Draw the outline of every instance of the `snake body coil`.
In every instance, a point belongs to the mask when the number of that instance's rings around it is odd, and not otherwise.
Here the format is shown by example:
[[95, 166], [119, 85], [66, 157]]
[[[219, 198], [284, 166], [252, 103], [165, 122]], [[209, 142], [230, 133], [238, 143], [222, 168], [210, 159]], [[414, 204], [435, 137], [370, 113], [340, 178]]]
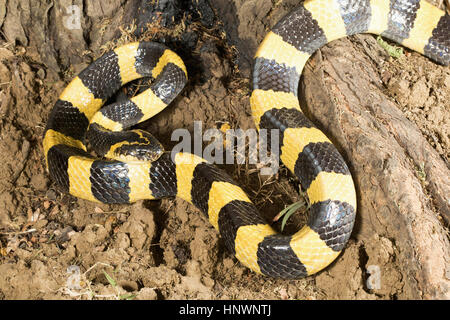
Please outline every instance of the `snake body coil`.
[[[220, 233], [227, 247], [245, 265], [256, 272], [275, 277], [288, 278], [300, 278], [317, 272], [331, 263], [345, 246], [353, 227], [356, 210], [356, 197], [353, 183], [348, 167], [328, 138], [313, 125], [301, 112], [297, 95], [298, 82], [304, 65], [313, 52], [330, 41], [352, 34], [364, 32], [380, 34], [444, 64], [450, 63], [450, 16], [422, 0], [311, 0], [302, 4], [278, 22], [259, 47], [254, 60], [253, 87], [250, 103], [257, 128], [280, 129], [280, 159], [298, 178], [305, 189], [311, 205], [308, 224], [292, 236], [278, 234], [260, 215], [245, 193], [229, 176], [203, 159], [192, 154], [178, 153], [172, 161], [170, 153], [163, 153], [157, 160], [151, 159], [152, 152], [141, 151], [134, 145], [147, 145], [153, 137], [140, 130], [124, 131], [122, 130], [149, 118], [167, 106], [183, 88], [187, 80], [187, 71], [182, 61], [176, 54], [159, 44], [145, 42], [128, 44], [106, 54], [82, 71], [64, 90], [50, 113], [44, 137], [44, 150], [50, 175], [64, 191], [81, 198], [106, 203], [128, 203], [143, 199], [154, 199], [169, 196], [177, 196], [193, 204], [206, 214], [212, 224]], [[151, 88], [131, 99], [100, 108], [123, 84], [144, 76], [152, 76], [155, 80]], [[109, 159], [97, 158], [87, 153], [85, 143], [86, 135], [97, 152]]]

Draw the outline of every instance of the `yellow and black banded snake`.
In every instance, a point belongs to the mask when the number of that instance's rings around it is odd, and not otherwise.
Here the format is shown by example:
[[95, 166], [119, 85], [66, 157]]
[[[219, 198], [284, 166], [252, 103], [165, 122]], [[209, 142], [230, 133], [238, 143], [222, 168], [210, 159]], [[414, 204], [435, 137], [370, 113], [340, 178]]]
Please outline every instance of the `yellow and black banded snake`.
[[[169, 152], [163, 152], [155, 138], [142, 130], [123, 131], [135, 124], [146, 120], [162, 110], [180, 93], [188, 79], [185, 65], [178, 55], [161, 44], [150, 42], [129, 43], [103, 55], [74, 78], [61, 94], [50, 114], [45, 131], [43, 143], [47, 167], [51, 177], [63, 191], [84, 199], [106, 203], [130, 203], [138, 200], [177, 196], [194, 205], [206, 214], [210, 222], [220, 233], [226, 246], [240, 262], [255, 272], [270, 276], [291, 279], [299, 278], [316, 273], [331, 263], [343, 249], [352, 231], [356, 214], [356, 198], [353, 180], [346, 163], [327, 137], [302, 114], [297, 96], [299, 79], [306, 61], [319, 48], [333, 40], [358, 33], [379, 34], [425, 55], [441, 64], [450, 64], [450, 19], [448, 14], [422, 0], [310, 0], [304, 2], [278, 22], [266, 36], [255, 55], [250, 102], [253, 117], [257, 128], [278, 129], [280, 133], [279, 152], [281, 161], [299, 180], [307, 195], [311, 205], [307, 224], [294, 235], [279, 234], [262, 218], [246, 194], [227, 174], [198, 156], [188, 153], [178, 153], [172, 158]], [[123, 84], [145, 76], [155, 79], [150, 88], [135, 97], [101, 107]], [[95, 157], [86, 151], [86, 138], [99, 156]]]

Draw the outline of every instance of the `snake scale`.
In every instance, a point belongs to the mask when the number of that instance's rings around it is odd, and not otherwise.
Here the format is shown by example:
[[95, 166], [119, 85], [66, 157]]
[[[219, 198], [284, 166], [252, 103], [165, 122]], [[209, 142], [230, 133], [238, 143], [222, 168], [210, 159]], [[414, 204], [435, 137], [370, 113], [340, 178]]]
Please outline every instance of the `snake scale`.
[[[74, 78], [61, 94], [50, 114], [44, 136], [43, 144], [48, 171], [62, 190], [77, 197], [104, 203], [130, 203], [138, 200], [177, 196], [194, 205], [207, 215], [210, 222], [219, 232], [226, 246], [240, 262], [255, 272], [274, 277], [294, 279], [317, 273], [331, 263], [341, 252], [350, 236], [355, 221], [356, 203], [354, 183], [346, 163], [327, 137], [302, 114], [297, 96], [299, 79], [306, 61], [318, 48], [335, 39], [358, 33], [379, 34], [425, 55], [439, 63], [447, 65], [450, 61], [450, 16], [423, 0], [311, 0], [302, 3], [277, 23], [263, 40], [254, 58], [253, 89], [250, 99], [252, 114], [257, 128], [278, 129], [280, 133], [279, 150], [280, 158], [286, 167], [298, 178], [308, 197], [311, 205], [307, 224], [294, 235], [279, 234], [263, 219], [242, 189], [225, 173], [196, 155], [178, 152], [174, 157], [154, 146], [154, 138], [142, 130], [123, 130], [149, 118], [163, 109], [177, 96], [187, 81], [186, 68], [179, 56], [161, 44], [149, 42], [135, 42], [120, 47], [103, 55]], [[130, 99], [101, 107], [121, 86], [130, 81], [145, 76], [155, 79], [150, 89]], [[86, 138], [101, 157], [95, 157], [86, 151]]]

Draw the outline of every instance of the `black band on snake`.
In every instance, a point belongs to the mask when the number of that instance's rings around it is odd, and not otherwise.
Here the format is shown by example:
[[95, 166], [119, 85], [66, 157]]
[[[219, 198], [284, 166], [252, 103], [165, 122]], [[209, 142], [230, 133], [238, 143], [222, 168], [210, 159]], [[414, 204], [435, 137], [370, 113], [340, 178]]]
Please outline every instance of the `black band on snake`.
[[[150, 134], [140, 130], [122, 131], [137, 123], [146, 120], [166, 107], [181, 91], [187, 80], [187, 72], [182, 60], [173, 52], [162, 45], [148, 42], [131, 43], [107, 53], [85, 69], [63, 91], [50, 114], [44, 137], [44, 150], [49, 173], [63, 191], [84, 199], [106, 203], [129, 203], [137, 200], [176, 196], [188, 201], [205, 213], [212, 224], [219, 232], [227, 247], [240, 262], [254, 271], [268, 276], [286, 278], [299, 278], [316, 273], [331, 263], [341, 252], [350, 236], [355, 221], [356, 199], [352, 177], [343, 159], [327, 137], [312, 124], [302, 113], [297, 95], [298, 82], [306, 61], [318, 48], [335, 39], [362, 32], [380, 34], [443, 64], [450, 63], [450, 16], [423, 0], [313, 0], [305, 2], [278, 22], [260, 46], [255, 56], [253, 76], [253, 89], [250, 100], [252, 113], [257, 128], [280, 129], [280, 160], [299, 180], [306, 192], [311, 206], [307, 224], [294, 235], [278, 234], [260, 215], [243, 190], [225, 173], [198, 156], [180, 152], [172, 159]], [[131, 99], [100, 108], [123, 84], [144, 76], [151, 76], [155, 80], [149, 89]], [[85, 142], [86, 137], [100, 157], [94, 157], [88, 153]]]

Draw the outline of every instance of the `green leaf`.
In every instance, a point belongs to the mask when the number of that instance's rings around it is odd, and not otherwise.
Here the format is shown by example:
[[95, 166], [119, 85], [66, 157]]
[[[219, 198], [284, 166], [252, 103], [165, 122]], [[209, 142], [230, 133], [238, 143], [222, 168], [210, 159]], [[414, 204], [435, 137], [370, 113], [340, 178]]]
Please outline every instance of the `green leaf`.
[[118, 286], [117, 285], [116, 281], [105, 271], [103, 269], [103, 272], [106, 278], [110, 284], [114, 287]]
[[283, 216], [283, 218], [281, 226], [281, 230], [283, 231], [286, 223], [290, 216], [296, 212], [296, 211], [302, 207], [306, 206], [305, 205], [303, 201], [299, 201], [290, 205], [284, 209], [276, 216], [276, 220]]
[[134, 294], [122, 294], [124, 295], [120, 295], [119, 298], [121, 300], [132, 300], [137, 296]]
[[395, 58], [398, 58], [402, 56], [403, 54], [403, 49], [400, 47], [393, 46], [388, 44], [387, 42], [383, 40], [381, 36], [378, 36], [377, 39], [378, 44], [384, 49], [386, 50], [389, 55]]

